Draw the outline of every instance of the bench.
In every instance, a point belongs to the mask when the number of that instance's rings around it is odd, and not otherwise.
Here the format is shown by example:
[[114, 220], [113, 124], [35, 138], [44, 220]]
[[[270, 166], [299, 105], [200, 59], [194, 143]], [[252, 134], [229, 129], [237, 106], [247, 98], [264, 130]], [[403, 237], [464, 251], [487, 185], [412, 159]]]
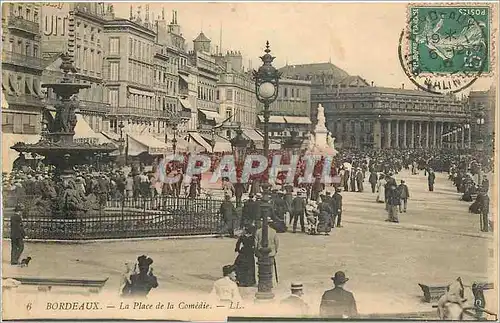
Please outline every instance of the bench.
[[21, 285], [31, 285], [38, 286], [39, 291], [51, 291], [52, 286], [75, 287], [79, 287], [88, 288], [89, 293], [99, 293], [109, 278], [103, 279], [77, 279], [55, 278], [44, 278], [22, 277], [9, 277], [21, 283]]
[[428, 303], [435, 302], [437, 302], [441, 296], [445, 294], [447, 290], [448, 286], [449, 285], [426, 285], [422, 284], [418, 284], [422, 290], [424, 294], [424, 301]]

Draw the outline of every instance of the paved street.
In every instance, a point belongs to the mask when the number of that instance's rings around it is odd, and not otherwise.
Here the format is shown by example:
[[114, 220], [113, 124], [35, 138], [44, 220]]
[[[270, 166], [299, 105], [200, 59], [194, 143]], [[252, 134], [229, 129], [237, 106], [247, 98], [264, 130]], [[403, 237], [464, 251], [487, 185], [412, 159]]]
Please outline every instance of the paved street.
[[[496, 271], [493, 255], [493, 234], [480, 233], [478, 215], [468, 215], [468, 203], [459, 201], [459, 195], [444, 174], [437, 174], [435, 192], [426, 192], [427, 182], [423, 174], [411, 176], [406, 170], [395, 179], [406, 179], [411, 195], [408, 213], [400, 215], [400, 224], [384, 222], [386, 215], [383, 204], [377, 204], [367, 182], [364, 193], [342, 193], [344, 197], [343, 228], [337, 229], [329, 236], [314, 236], [286, 233], [280, 235], [280, 249], [277, 259], [280, 282], [275, 289], [276, 297], [281, 298], [285, 296], [292, 281], [304, 282], [306, 298], [317, 313], [321, 293], [332, 286], [330, 278], [336, 270], [343, 270], [350, 279], [345, 288], [354, 292], [360, 313], [384, 313], [432, 310], [429, 304], [422, 303], [420, 299], [422, 293], [417, 283], [430, 283], [446, 284], [460, 276], [468, 286], [474, 281], [492, 281]], [[227, 238], [221, 239], [208, 238], [204, 239], [182, 239], [106, 242], [79, 244], [26, 243], [25, 254], [34, 257], [28, 269], [13, 267], [8, 264], [10, 249], [8, 240], [3, 244], [3, 276], [86, 277], [110, 277], [105, 289], [109, 293], [117, 293], [120, 276], [125, 261], [134, 261], [138, 255], [146, 254], [154, 259], [154, 271], [160, 281], [160, 287], [151, 293], [151, 297], [172, 293], [189, 293], [204, 295], [210, 291], [213, 281], [220, 277], [222, 266], [233, 262], [235, 258], [234, 247], [236, 240]], [[256, 288], [241, 288], [244, 298], [251, 300]]]

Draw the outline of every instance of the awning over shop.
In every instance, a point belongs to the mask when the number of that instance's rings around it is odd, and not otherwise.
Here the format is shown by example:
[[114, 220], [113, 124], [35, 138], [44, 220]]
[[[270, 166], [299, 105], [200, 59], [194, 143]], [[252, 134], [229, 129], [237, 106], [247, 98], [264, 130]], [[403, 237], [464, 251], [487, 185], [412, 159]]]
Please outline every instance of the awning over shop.
[[189, 104], [189, 100], [185, 99], [179, 99], [179, 100], [181, 104], [185, 109], [190, 110], [192, 111], [192, 107], [190, 103]]
[[198, 109], [201, 113], [205, 115], [205, 117], [209, 120], [213, 120], [217, 122], [220, 122], [224, 120], [220, 115], [218, 112], [207, 110], [202, 109]]
[[[281, 149], [281, 144], [277, 142], [271, 141], [269, 143], [269, 149], [272, 150], [277, 150]], [[258, 149], [262, 149], [264, 148], [263, 141], [262, 141], [255, 143], [255, 147]]]
[[299, 124], [310, 125], [311, 123], [311, 121], [309, 117], [301, 116], [285, 116], [284, 118], [286, 122], [286, 123], [295, 124]]
[[232, 151], [232, 147], [230, 141], [218, 135], [216, 135], [214, 139], [215, 143], [213, 150], [213, 152], [230, 152]]
[[212, 151], [212, 147], [211, 146], [199, 133], [195, 132], [190, 132], [189, 135], [190, 139], [194, 141], [204, 148], [206, 151], [210, 152]]
[[40, 139], [40, 135], [30, 134], [20, 134], [6, 133], [2, 133], [1, 137], [2, 149], [2, 172], [11, 172], [12, 170], [13, 163], [19, 156], [18, 152], [10, 148], [18, 142], [23, 142], [28, 144], [32, 144], [37, 143]]
[[75, 134], [74, 139], [78, 142], [86, 142], [95, 144], [112, 143], [109, 139], [100, 133], [94, 132], [90, 126], [81, 114], [77, 114], [77, 123], [74, 130]]
[[263, 136], [255, 130], [253, 129], [242, 129], [244, 136], [253, 141], [254, 143], [257, 142], [263, 141]]
[[109, 139], [115, 141], [119, 141], [120, 139], [120, 135], [112, 132], [107, 132], [103, 131], [100, 133]]
[[138, 135], [134, 134], [127, 134], [128, 142], [128, 155], [136, 156], [144, 152], [146, 152], [152, 155], [160, 155], [166, 153], [168, 148], [167, 144], [159, 140], [152, 136], [145, 134]]
[[185, 82], [189, 84], [189, 80], [188, 77], [187, 77], [183, 75], [179, 74], [180, 79], [181, 79]]
[[[269, 123], [286, 123], [286, 122], [283, 116], [270, 116], [269, 121]], [[258, 115], [258, 118], [260, 122], [264, 122], [264, 117], [262, 115]]]

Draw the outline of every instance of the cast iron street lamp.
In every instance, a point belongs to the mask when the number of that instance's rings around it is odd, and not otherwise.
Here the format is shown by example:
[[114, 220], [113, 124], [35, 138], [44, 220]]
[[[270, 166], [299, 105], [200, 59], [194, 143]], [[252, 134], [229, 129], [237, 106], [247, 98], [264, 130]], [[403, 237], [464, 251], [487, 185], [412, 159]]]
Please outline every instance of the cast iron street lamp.
[[120, 121], [119, 125], [118, 126], [120, 132], [119, 145], [119, 149], [120, 157], [123, 153], [124, 145], [123, 133], [123, 130], [124, 126], [123, 121]]
[[[240, 171], [243, 167], [246, 155], [246, 151], [250, 141], [243, 136], [243, 132], [240, 126], [236, 131], [236, 136], [230, 140], [232, 148], [233, 154], [235, 157], [235, 165], [237, 180], [234, 187], [242, 190], [241, 185], [242, 185], [241, 180]], [[237, 201], [236, 206], [239, 207], [241, 206], [241, 199], [237, 197]], [[240, 187], [236, 187], [236, 186], [240, 186]]]
[[[279, 80], [282, 74], [271, 64], [275, 58], [270, 54], [269, 43], [267, 40], [264, 55], [260, 57], [263, 64], [257, 71], [253, 70], [253, 76], [255, 83], [256, 96], [259, 102], [264, 104], [263, 116], [264, 118], [263, 126], [264, 138], [264, 156], [269, 159], [269, 122], [270, 114], [269, 107], [276, 99], [278, 94]], [[272, 292], [272, 275], [273, 261], [269, 255], [271, 250], [268, 244], [268, 215], [266, 211], [262, 211], [262, 237], [260, 254], [261, 256], [258, 261], [258, 289], [256, 296], [256, 300], [267, 300], [275, 298]], [[267, 196], [262, 200], [266, 201]]]
[[478, 144], [477, 146], [478, 150], [482, 150], [483, 141], [482, 128], [485, 123], [485, 121], [483, 109], [481, 106], [480, 109], [476, 115], [476, 123], [478, 127], [478, 138], [477, 142]]

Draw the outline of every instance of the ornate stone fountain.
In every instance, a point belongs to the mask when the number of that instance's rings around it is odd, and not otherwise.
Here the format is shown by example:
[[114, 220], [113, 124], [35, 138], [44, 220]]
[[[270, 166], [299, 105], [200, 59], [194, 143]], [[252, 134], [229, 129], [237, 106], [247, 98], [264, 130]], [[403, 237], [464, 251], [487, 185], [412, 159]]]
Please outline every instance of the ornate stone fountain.
[[90, 163], [95, 155], [110, 153], [118, 148], [110, 143], [96, 145], [85, 143], [75, 142], [73, 138], [75, 134], [74, 130], [77, 123], [75, 111], [79, 108], [79, 103], [75, 95], [77, 95], [81, 89], [89, 88], [91, 85], [74, 83], [72, 74], [76, 72], [68, 54], [62, 55], [62, 63], [60, 67], [64, 74], [63, 78], [60, 83], [44, 84], [41, 87], [50, 88], [57, 94], [58, 102], [55, 106], [56, 111], [55, 118], [48, 124], [48, 131], [38, 143], [32, 144], [28, 144], [20, 142], [11, 147], [13, 149], [21, 153], [35, 153], [45, 157], [46, 164], [56, 166], [56, 177], [72, 174], [74, 165]]

